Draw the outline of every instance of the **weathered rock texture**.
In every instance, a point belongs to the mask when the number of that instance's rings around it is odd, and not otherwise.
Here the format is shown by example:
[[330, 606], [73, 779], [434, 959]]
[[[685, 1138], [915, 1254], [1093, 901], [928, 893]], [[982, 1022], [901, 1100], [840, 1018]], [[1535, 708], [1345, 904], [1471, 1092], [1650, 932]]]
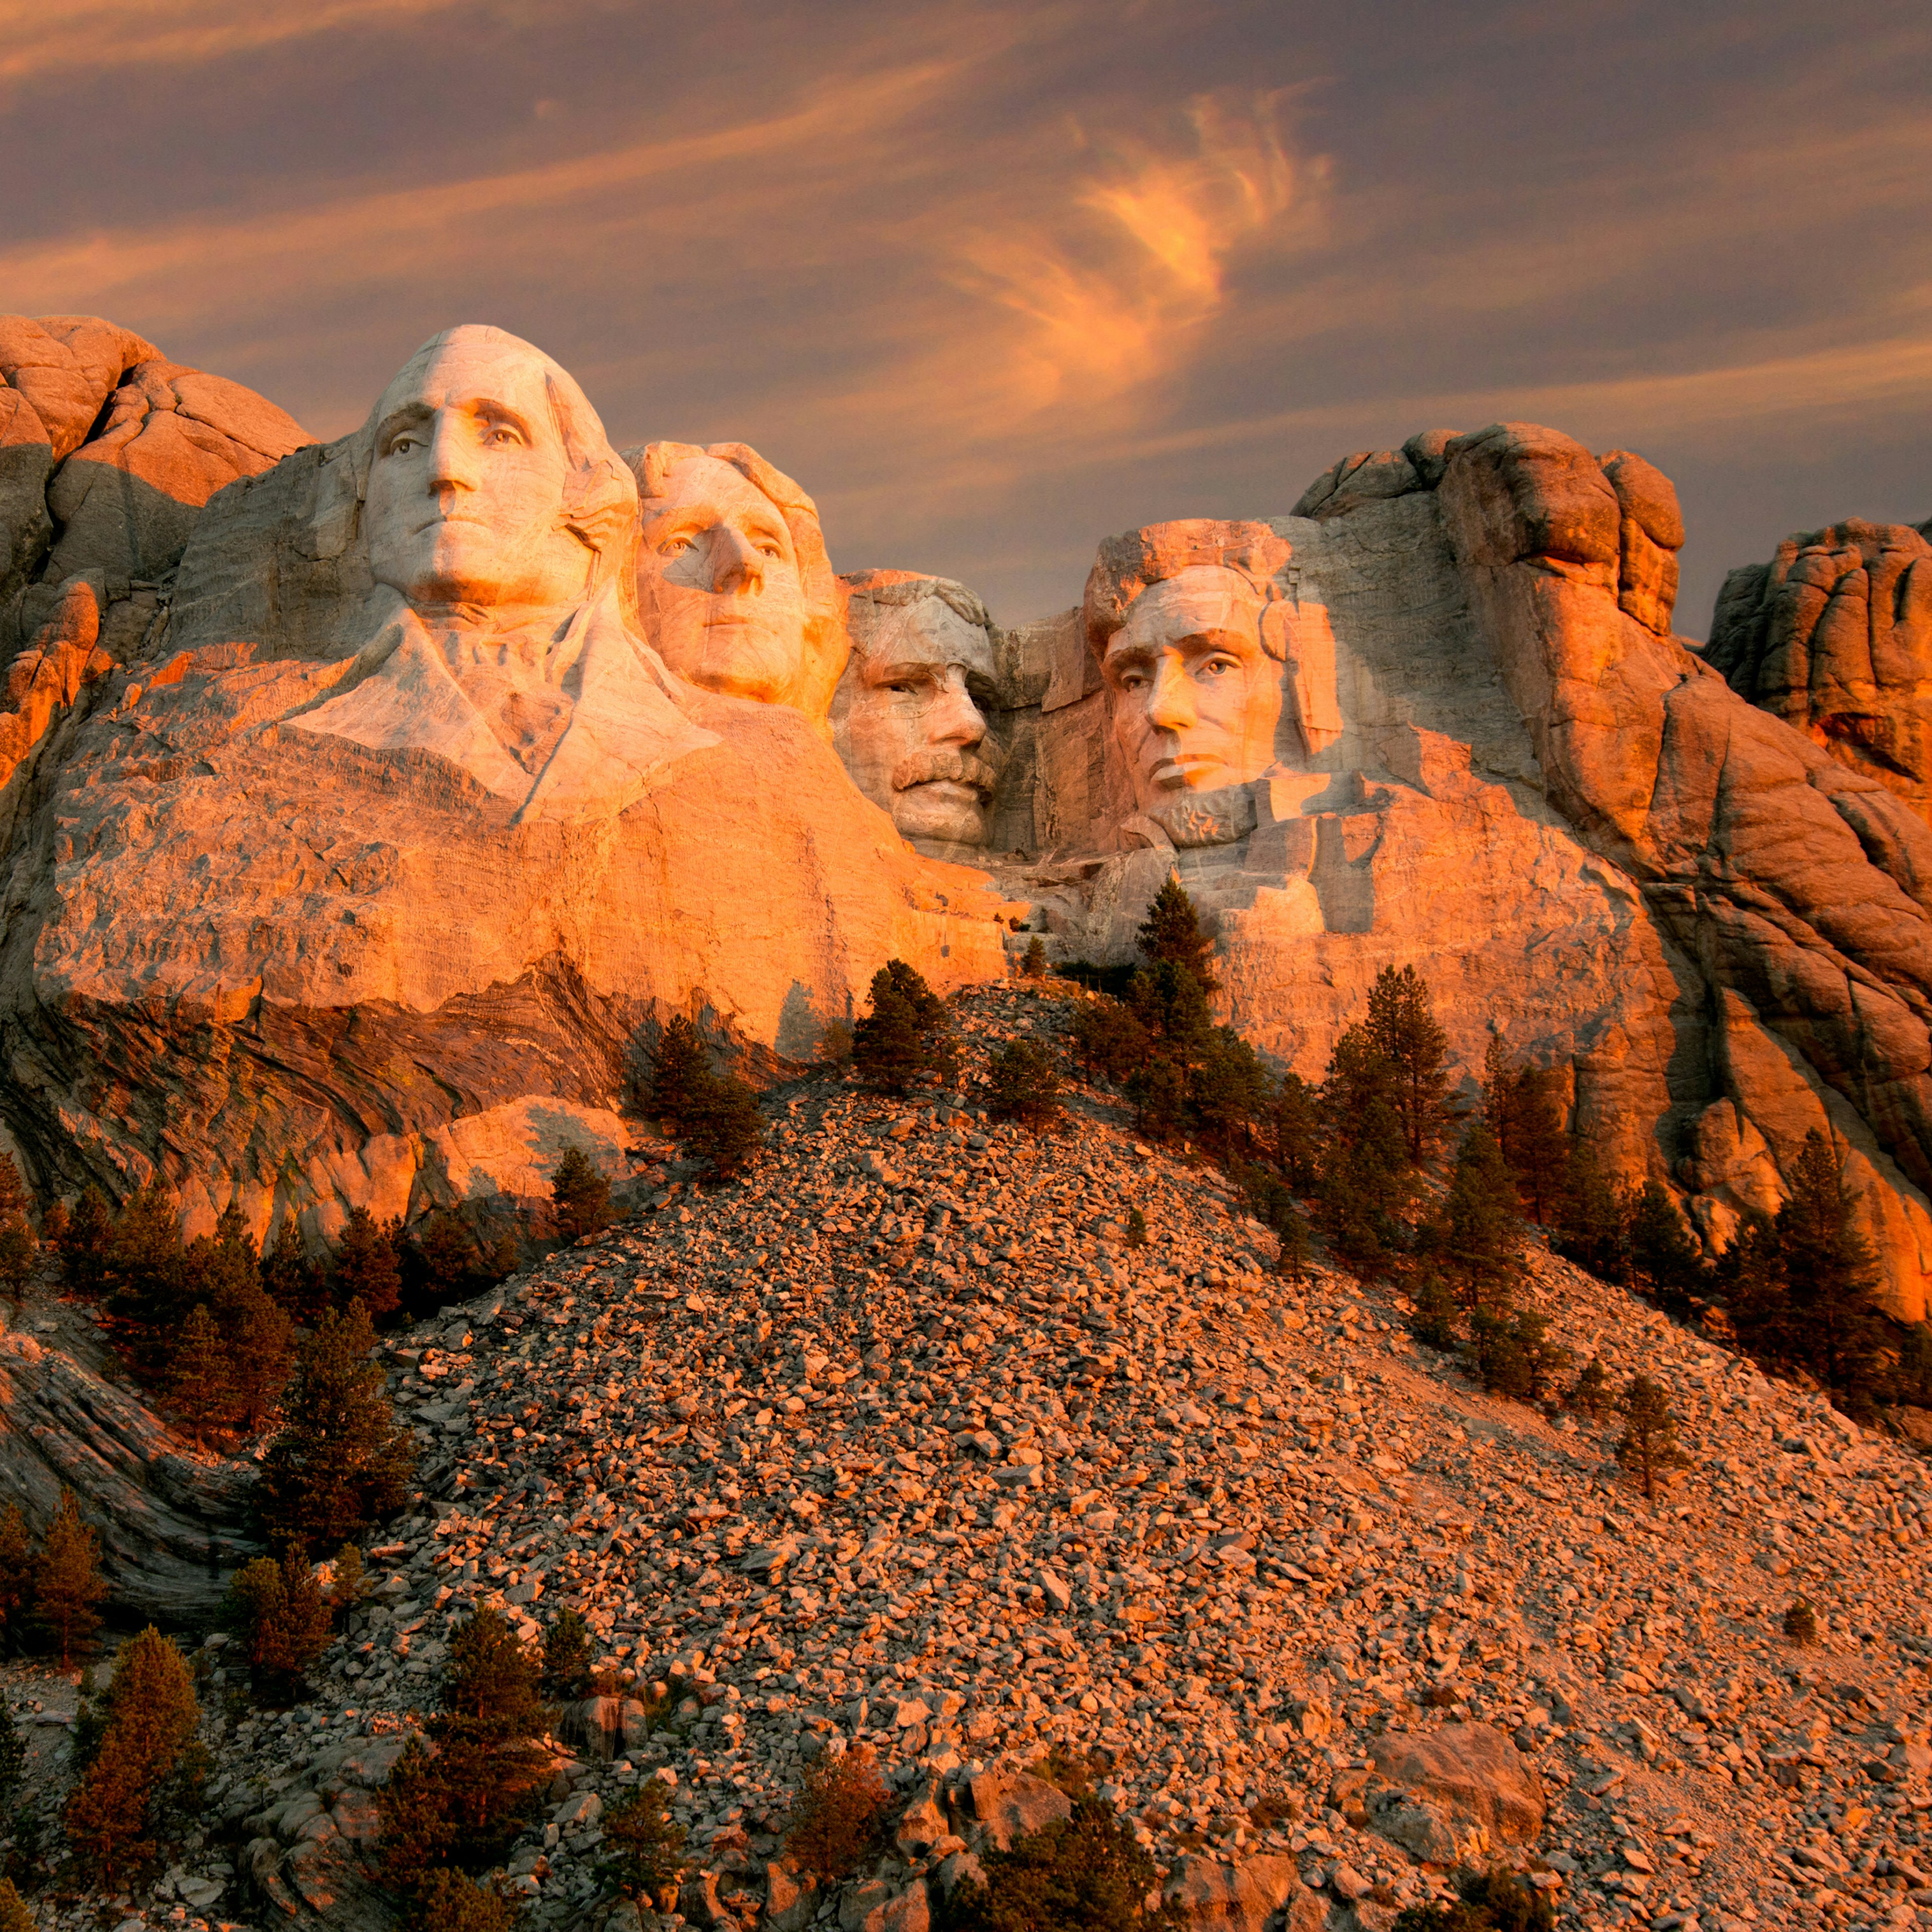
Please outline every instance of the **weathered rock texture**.
[[[268, 458], [300, 434], [265, 404], [184, 374], [107, 324], [8, 324], [13, 500], [14, 622], [34, 626], [0, 746], [40, 748], [0, 793], [13, 857], [0, 974], [0, 1022], [14, 1077], [6, 1121], [44, 1188], [168, 1178], [200, 1226], [236, 1194], [259, 1226], [290, 1207], [321, 1233], [353, 1202], [388, 1213], [527, 1198], [565, 1138], [589, 1138], [621, 1170], [626, 1084], [667, 1013], [695, 1010], [766, 1067], [806, 1060], [894, 953], [947, 987], [1000, 974], [1022, 910], [1060, 956], [1124, 962], [1145, 902], [1171, 870], [1219, 920], [1227, 1016], [1277, 1060], [1316, 1075], [1384, 963], [1414, 962], [1427, 976], [1466, 1074], [1498, 1031], [1515, 1053], [1566, 1070], [1572, 1124], [1621, 1178], [1666, 1180], [1717, 1248], [1750, 1208], [1774, 1208], [1808, 1129], [1840, 1148], [1898, 1314], [1922, 1316], [1932, 1255], [1928, 830], [1898, 770], [1912, 770], [1928, 547], [1917, 533], [1845, 525], [1766, 574], [1755, 605], [1734, 579], [1714, 653], [1795, 722], [1768, 716], [1670, 630], [1683, 524], [1669, 480], [1628, 451], [1602, 456], [1533, 424], [1435, 432], [1338, 464], [1270, 526], [1242, 526], [1269, 551], [1260, 632], [1292, 696], [1263, 776], [1149, 812], [1124, 766], [1110, 687], [1078, 610], [992, 637], [985, 708], [1001, 773], [985, 815], [992, 877], [914, 855], [795, 710], [663, 685], [694, 736], [626, 809], [574, 820], [522, 813], [431, 748], [376, 746], [277, 722], [352, 683], [372, 584], [356, 439]], [[240, 478], [200, 513], [176, 580], [166, 574], [189, 507], [226, 462]], [[147, 514], [136, 483], [170, 478], [172, 512]]]
[[1876, 781], [1932, 821], [1932, 547], [1924, 528], [1851, 520], [1785, 538], [1769, 563], [1747, 566], [1730, 574], [1718, 600], [1705, 655], [1740, 694], [1805, 734], [1850, 770]]

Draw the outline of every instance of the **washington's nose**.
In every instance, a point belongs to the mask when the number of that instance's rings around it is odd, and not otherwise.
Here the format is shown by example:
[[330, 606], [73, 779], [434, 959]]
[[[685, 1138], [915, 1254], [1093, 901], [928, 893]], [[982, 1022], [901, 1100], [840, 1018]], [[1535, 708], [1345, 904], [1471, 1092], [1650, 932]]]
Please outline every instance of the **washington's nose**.
[[1184, 667], [1176, 658], [1163, 656], [1156, 666], [1147, 715], [1150, 723], [1158, 728], [1168, 730], [1184, 729], [1197, 721], [1190, 685]]
[[949, 675], [935, 707], [931, 734], [932, 742], [951, 745], [963, 751], [974, 749], [984, 741], [987, 724], [958, 673]]
[[752, 595], [763, 590], [765, 559], [742, 532], [728, 525], [719, 526], [713, 533], [712, 546], [714, 586], [716, 590]]
[[433, 492], [446, 488], [473, 490], [478, 486], [474, 450], [470, 439], [464, 434], [464, 425], [452, 414], [439, 412], [433, 421], [429, 442], [430, 458], [428, 487]]

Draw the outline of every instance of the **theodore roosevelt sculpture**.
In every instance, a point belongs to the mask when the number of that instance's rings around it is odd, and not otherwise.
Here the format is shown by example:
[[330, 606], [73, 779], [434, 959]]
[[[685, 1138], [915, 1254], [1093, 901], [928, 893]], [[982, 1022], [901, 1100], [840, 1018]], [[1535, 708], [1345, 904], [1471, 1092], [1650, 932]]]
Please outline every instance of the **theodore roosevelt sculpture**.
[[712, 692], [794, 708], [823, 730], [847, 654], [838, 586], [827, 557], [815, 504], [796, 484], [742, 443], [698, 446], [661, 441], [629, 453], [642, 501], [642, 538], [637, 553], [636, 595], [646, 634], [674, 672]]
[[836, 747], [860, 791], [890, 813], [901, 833], [920, 848], [983, 848], [988, 836], [987, 809], [1000, 773], [1000, 748], [991, 738], [981, 705], [988, 702], [996, 676], [991, 616], [977, 596], [950, 579], [878, 571], [848, 579], [847, 626], [854, 653], [834, 698], [832, 717]]
[[329, 694], [284, 720], [288, 728], [344, 738], [377, 751], [422, 748], [451, 760], [490, 792], [517, 802], [517, 820], [567, 819], [622, 810], [671, 760], [718, 741], [680, 712], [674, 687], [627, 622], [637, 503], [634, 482], [573, 378], [537, 349], [496, 328], [469, 325], [439, 334], [422, 347], [382, 394], [352, 455], [361, 470], [370, 570], [378, 586], [368, 637]]
[[1196, 520], [1153, 525], [1105, 542], [1088, 583], [1082, 610], [1085, 634], [1108, 688], [1111, 734], [1124, 760], [1139, 814], [1178, 845], [1210, 844], [1240, 836], [1252, 823], [1252, 808], [1238, 789], [1282, 765], [1302, 766], [1339, 738], [1342, 727], [1336, 694], [1334, 644], [1322, 606], [1301, 602], [1288, 544], [1264, 524]]

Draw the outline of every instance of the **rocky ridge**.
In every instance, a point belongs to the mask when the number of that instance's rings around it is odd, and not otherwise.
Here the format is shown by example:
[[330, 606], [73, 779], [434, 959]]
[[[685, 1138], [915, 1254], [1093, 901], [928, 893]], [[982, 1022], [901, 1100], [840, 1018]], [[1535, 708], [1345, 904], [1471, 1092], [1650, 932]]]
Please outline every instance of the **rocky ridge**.
[[[395, 1392], [424, 1440], [424, 1501], [374, 1561], [377, 1592], [318, 1671], [314, 1702], [215, 1737], [209, 1842], [126, 1922], [270, 1924], [388, 1923], [368, 1875], [378, 1786], [430, 1692], [451, 1622], [473, 1603], [500, 1604], [528, 1628], [566, 1604], [590, 1619], [617, 1689], [571, 1709], [559, 1727], [551, 1815], [509, 1862], [541, 1924], [628, 1925], [599, 1895], [593, 1862], [602, 1810], [646, 1776], [670, 1782], [698, 1860], [680, 1915], [695, 1924], [914, 1928], [981, 1848], [1064, 1807], [1038, 1761], [1051, 1748], [1100, 1754], [1101, 1790], [1133, 1818], [1199, 1925], [1384, 1928], [1462, 1857], [1506, 1859], [1554, 1897], [1564, 1924], [1677, 1928], [1932, 1923], [1923, 1567], [1932, 1492], [1922, 1461], [1539, 1250], [1530, 1253], [1523, 1294], [1575, 1351], [1668, 1384], [1694, 1466], [1651, 1516], [1611, 1460], [1613, 1430], [1482, 1397], [1453, 1366], [1412, 1343], [1390, 1294], [1319, 1267], [1298, 1286], [1269, 1273], [1272, 1244], [1213, 1171], [1138, 1145], [1098, 1096], [1082, 1095], [1060, 1134], [1036, 1144], [962, 1107], [880, 1102], [824, 1078], [781, 1102], [773, 1149], [741, 1186], [704, 1194], [665, 1176], [650, 1213], [388, 1345]], [[902, 1802], [891, 1854], [835, 1899], [814, 1894], [782, 1856], [783, 1808], [803, 1762], [861, 1742], [877, 1750]], [[1066, 1000], [1006, 988], [962, 998], [968, 1043], [1060, 1026]], [[1820, 1648], [1792, 1648], [1780, 1620], [1801, 1592], [1819, 1606]], [[1147, 1246], [1123, 1245], [1129, 1205], [1146, 1216]]]

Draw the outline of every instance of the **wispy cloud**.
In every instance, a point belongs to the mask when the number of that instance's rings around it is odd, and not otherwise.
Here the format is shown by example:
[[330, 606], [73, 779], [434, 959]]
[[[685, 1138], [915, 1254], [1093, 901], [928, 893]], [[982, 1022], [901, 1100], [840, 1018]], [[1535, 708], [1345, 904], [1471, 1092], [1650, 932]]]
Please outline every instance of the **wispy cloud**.
[[394, 24], [399, 18], [447, 10], [466, 0], [64, 0], [56, 7], [8, 0], [0, 5], [0, 87], [57, 73], [198, 64], [331, 31]]

